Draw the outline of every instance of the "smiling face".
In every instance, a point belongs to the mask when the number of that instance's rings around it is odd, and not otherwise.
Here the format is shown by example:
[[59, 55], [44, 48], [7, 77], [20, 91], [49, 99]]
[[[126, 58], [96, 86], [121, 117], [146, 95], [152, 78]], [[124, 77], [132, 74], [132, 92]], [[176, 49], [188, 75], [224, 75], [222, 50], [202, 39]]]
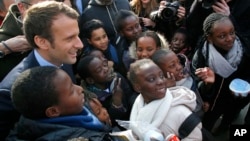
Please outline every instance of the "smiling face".
[[164, 76], [167, 76], [167, 72], [173, 73], [176, 81], [178, 81], [182, 79], [183, 78], [184, 78], [183, 70], [183, 66], [181, 64], [179, 59], [175, 53], [173, 52], [169, 52], [171, 53], [166, 54], [168, 55], [162, 56], [161, 61], [159, 64], [159, 66], [162, 70], [164, 72]]
[[232, 23], [229, 19], [225, 19], [220, 21], [215, 22], [212, 28], [211, 27], [211, 32], [208, 36], [208, 40], [217, 47], [223, 50], [228, 51], [233, 47], [234, 42], [236, 38], [235, 31], [234, 27]]
[[108, 47], [108, 41], [109, 43], [108, 37], [104, 29], [103, 28], [99, 28], [97, 29], [92, 31], [91, 36], [90, 40], [89, 38], [88, 40], [89, 44], [90, 44], [94, 47], [103, 51], [105, 51]]
[[153, 54], [159, 47], [158, 48], [154, 39], [150, 37], [142, 37], [138, 39], [137, 42], [136, 52], [138, 59], [146, 58], [150, 58]]
[[143, 64], [136, 72], [137, 76], [135, 81], [134, 86], [137, 91], [141, 93], [144, 99], [145, 103], [148, 103], [154, 100], [160, 99], [164, 97], [166, 92], [167, 87], [166, 86], [166, 80], [163, 73], [159, 67], [155, 64], [153, 62], [149, 62], [151, 63]]
[[89, 67], [89, 72], [91, 72], [91, 78], [94, 82], [95, 83], [102, 84], [106, 84], [108, 82], [112, 81], [112, 80], [115, 76], [115, 75], [112, 68], [110, 68], [109, 64], [108, 66], [108, 61], [104, 61], [96, 57], [89, 63], [88, 69]]
[[44, 53], [46, 60], [47, 60], [55, 65], [59, 66], [62, 64], [74, 64], [76, 61], [77, 53], [82, 47], [83, 49], [83, 44], [78, 36], [79, 32], [78, 23], [76, 19], [72, 19], [66, 16], [61, 14], [56, 17], [52, 24], [51, 31], [53, 38], [54, 39], [52, 43], [48, 41], [48, 46], [49, 46], [47, 50], [48, 53]]
[[72, 83], [71, 79], [63, 70], [59, 70], [57, 74], [54, 79], [55, 89], [57, 90], [59, 98], [59, 102], [57, 106], [60, 112], [60, 115], [67, 115], [76, 114], [80, 113], [83, 109], [84, 99], [83, 91], [82, 87], [79, 86]]

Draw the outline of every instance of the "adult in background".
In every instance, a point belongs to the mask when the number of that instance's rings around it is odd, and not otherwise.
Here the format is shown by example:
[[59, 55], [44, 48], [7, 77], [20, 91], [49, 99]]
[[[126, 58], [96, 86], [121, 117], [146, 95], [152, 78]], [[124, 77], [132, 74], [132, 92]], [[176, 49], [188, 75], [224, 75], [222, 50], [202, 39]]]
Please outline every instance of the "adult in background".
[[4, 19], [4, 18], [6, 15], [11, 4], [12, 4], [16, 1], [14, 0], [0, 0], [0, 25], [1, 25]]
[[130, 10], [130, 6], [128, 0], [90, 0], [81, 17], [81, 22], [80, 27], [85, 23], [93, 19], [97, 19], [103, 22], [104, 24], [105, 31], [106, 31], [109, 38], [112, 44], [115, 44], [115, 37], [116, 37], [118, 32], [117, 31], [114, 24], [116, 15], [117, 14], [119, 10], [123, 9], [128, 10]]
[[12, 104], [10, 96], [10, 90], [13, 83], [16, 79], [19, 74], [27, 69], [32, 68], [38, 66], [52, 66], [60, 68], [66, 71], [74, 82], [75, 80], [71, 64], [74, 64], [76, 61], [77, 51], [82, 48], [83, 48], [83, 44], [78, 36], [79, 32], [78, 21], [79, 16], [77, 12], [65, 4], [61, 3], [56, 4], [52, 5], [45, 5], [39, 2], [39, 4], [30, 9], [25, 16], [24, 21], [24, 31], [25, 37], [30, 45], [35, 49], [14, 68], [11, 71], [3, 80], [0, 84], [0, 129], [1, 139], [2, 141], [19, 117], [19, 113], [15, 109]]

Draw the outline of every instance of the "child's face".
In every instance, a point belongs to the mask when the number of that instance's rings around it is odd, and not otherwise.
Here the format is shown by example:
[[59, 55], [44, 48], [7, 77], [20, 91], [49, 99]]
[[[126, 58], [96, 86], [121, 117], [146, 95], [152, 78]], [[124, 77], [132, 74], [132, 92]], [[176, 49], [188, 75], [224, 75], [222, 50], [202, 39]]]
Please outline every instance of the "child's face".
[[104, 61], [98, 58], [95, 58], [90, 62], [89, 67], [89, 71], [91, 72], [91, 76], [95, 83], [104, 84], [106, 84], [108, 82], [113, 81], [111, 80], [115, 77], [115, 73], [114, 73], [112, 68], [108, 65], [108, 61]]
[[121, 35], [128, 39], [128, 40], [132, 42], [133, 41], [137, 38], [142, 31], [141, 28], [139, 21], [139, 18], [134, 16], [130, 16], [128, 17], [124, 20], [123, 27], [120, 33], [121, 33]]
[[77, 114], [81, 112], [83, 108], [84, 102], [84, 96], [82, 87], [76, 85], [72, 83], [71, 78], [63, 71], [61, 70], [60, 69], [54, 79], [53, 83], [56, 85], [55, 89], [58, 93], [59, 99], [59, 103], [57, 106], [60, 112], [60, 115], [66, 115]]
[[167, 72], [173, 73], [176, 81], [178, 81], [184, 78], [183, 70], [183, 66], [181, 64], [179, 59], [175, 53], [173, 52], [170, 53], [166, 55], [161, 58], [161, 64], [160, 62], [159, 66], [162, 70], [164, 74], [164, 76], [168, 77], [167, 76]]
[[112, 69], [114, 65], [113, 61], [107, 60], [103, 53], [99, 50], [95, 50], [91, 52], [90, 55], [94, 56], [102, 60], [103, 61], [107, 61], [108, 62], [108, 66]]
[[227, 19], [226, 20], [215, 22], [211, 30], [211, 34], [209, 34], [208, 39], [211, 43], [212, 43], [217, 47], [222, 49], [226, 51], [228, 51], [232, 48], [236, 37], [234, 27], [231, 21]]
[[176, 53], [178, 53], [182, 51], [182, 48], [183, 50], [185, 46], [186, 36], [182, 33], [175, 33], [172, 40], [171, 41], [171, 50], [175, 52]]
[[91, 38], [89, 39], [88, 40], [89, 43], [94, 47], [103, 51], [105, 51], [108, 47], [108, 37], [104, 29], [102, 28], [98, 28], [100, 29], [93, 30], [91, 34]]
[[136, 51], [138, 59], [146, 58], [150, 58], [153, 54], [158, 48], [156, 44], [156, 43], [153, 38], [149, 37], [142, 37], [137, 40], [137, 44]]
[[164, 97], [167, 88], [166, 87], [166, 80], [162, 71], [157, 65], [152, 62], [145, 64], [139, 68], [138, 68], [139, 70], [137, 72], [137, 79], [134, 85], [136, 90], [141, 93], [143, 97], [145, 102], [148, 103], [154, 100], [160, 99]]
[[92, 110], [95, 116], [97, 116], [97, 117], [101, 122], [111, 125], [111, 121], [108, 113], [106, 109], [107, 108], [104, 108], [100, 102], [95, 98], [94, 98], [90, 100], [89, 103], [90, 107]]

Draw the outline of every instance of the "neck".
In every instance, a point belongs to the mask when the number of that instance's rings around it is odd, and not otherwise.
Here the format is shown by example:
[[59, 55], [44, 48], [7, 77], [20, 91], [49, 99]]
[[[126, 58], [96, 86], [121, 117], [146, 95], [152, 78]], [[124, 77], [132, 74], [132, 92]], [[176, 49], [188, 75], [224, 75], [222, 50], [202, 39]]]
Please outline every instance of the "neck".
[[229, 52], [220, 48], [215, 45], [214, 44], [215, 49], [223, 56], [224, 56]]

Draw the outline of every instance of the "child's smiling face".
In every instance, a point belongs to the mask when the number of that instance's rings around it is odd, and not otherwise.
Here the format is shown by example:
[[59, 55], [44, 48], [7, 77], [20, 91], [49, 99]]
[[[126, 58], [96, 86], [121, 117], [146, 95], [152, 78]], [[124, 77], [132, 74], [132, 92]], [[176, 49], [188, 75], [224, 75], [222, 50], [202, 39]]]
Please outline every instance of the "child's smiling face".
[[108, 65], [108, 60], [104, 61], [96, 57], [89, 63], [89, 70], [91, 73], [91, 77], [95, 83], [106, 84], [104, 83], [111, 82], [115, 76], [115, 74], [111, 66]]
[[149, 58], [151, 57], [156, 50], [160, 48], [159, 46], [158, 48], [154, 39], [150, 37], [142, 37], [138, 39], [137, 42], [136, 53], [138, 57], [138, 59]]
[[173, 73], [176, 81], [178, 81], [184, 78], [183, 70], [183, 66], [181, 64], [179, 59], [175, 53], [173, 52], [170, 53], [166, 55], [161, 58], [161, 63], [159, 63], [159, 66], [162, 70], [165, 76], [167, 76], [167, 72]]
[[108, 41], [109, 43], [108, 37], [104, 29], [103, 28], [100, 28], [93, 30], [91, 34], [91, 38], [89, 39], [88, 40], [89, 44], [90, 44], [94, 47], [98, 49], [103, 51], [107, 50], [108, 46]]

